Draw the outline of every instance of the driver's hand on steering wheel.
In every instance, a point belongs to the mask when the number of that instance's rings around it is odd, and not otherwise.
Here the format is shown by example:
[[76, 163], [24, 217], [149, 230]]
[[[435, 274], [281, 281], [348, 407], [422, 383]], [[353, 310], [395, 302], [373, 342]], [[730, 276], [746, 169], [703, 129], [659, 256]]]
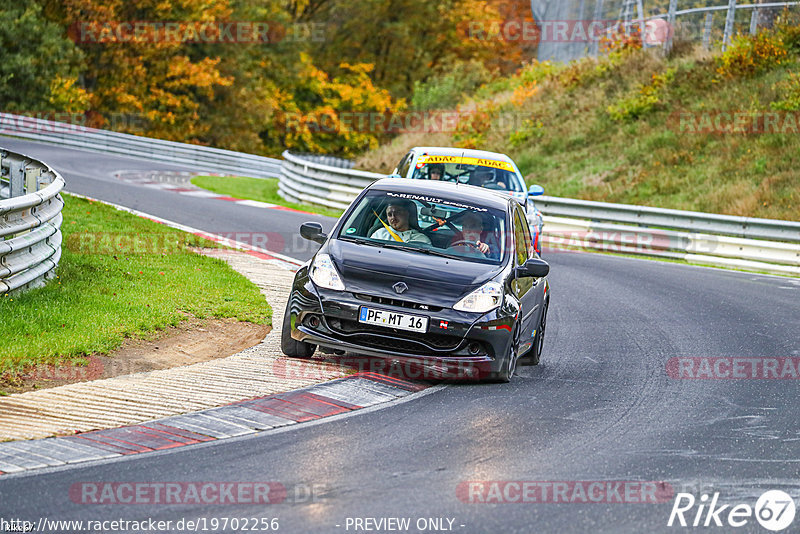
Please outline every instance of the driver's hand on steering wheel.
[[485, 255], [489, 253], [490, 248], [489, 245], [480, 241], [477, 241], [476, 244], [478, 250]]

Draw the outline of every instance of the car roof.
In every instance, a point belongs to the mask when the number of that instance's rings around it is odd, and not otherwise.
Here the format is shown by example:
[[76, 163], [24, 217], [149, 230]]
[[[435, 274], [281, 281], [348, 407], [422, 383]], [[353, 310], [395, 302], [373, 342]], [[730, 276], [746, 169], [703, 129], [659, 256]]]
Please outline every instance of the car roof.
[[384, 178], [375, 182], [367, 188], [371, 190], [378, 190], [424, 196], [441, 197], [451, 201], [466, 202], [496, 209], [505, 210], [510, 200], [514, 200], [512, 196], [507, 194], [480, 187], [456, 183], [425, 180], [411, 180], [400, 178]]
[[487, 159], [508, 162], [513, 164], [513, 160], [505, 154], [487, 151], [471, 149], [463, 149], [451, 147], [424, 147], [413, 147], [412, 149], [415, 153], [432, 155], [455, 156], [460, 156]]

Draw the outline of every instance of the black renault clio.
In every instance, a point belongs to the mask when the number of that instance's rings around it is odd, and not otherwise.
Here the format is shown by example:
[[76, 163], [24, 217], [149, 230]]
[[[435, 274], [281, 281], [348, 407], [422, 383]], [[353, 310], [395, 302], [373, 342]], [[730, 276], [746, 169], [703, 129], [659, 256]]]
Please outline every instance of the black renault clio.
[[549, 298], [548, 265], [535, 254], [523, 207], [514, 198], [470, 185], [390, 179], [375, 181], [358, 196], [328, 236], [318, 223], [306, 223], [299, 228], [302, 236], [323, 245], [314, 257], [297, 271], [283, 321], [281, 350], [289, 357], [310, 358], [318, 345], [324, 352], [347, 352], [417, 363], [437, 372], [433, 376], [445, 378], [509, 381], [519, 361], [537, 365], [542, 352]]

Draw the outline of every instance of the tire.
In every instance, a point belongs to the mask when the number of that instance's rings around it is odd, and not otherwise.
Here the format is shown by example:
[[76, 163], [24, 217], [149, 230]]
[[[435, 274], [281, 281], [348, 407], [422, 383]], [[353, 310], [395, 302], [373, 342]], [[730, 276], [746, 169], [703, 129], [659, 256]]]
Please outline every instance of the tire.
[[519, 345], [519, 327], [515, 327], [515, 332], [512, 338], [512, 342], [510, 350], [505, 359], [503, 369], [498, 372], [492, 373], [490, 380], [497, 383], [508, 383], [514, 375], [518, 359], [516, 355]]
[[311, 344], [295, 340], [291, 336], [291, 315], [288, 303], [287, 304], [282, 324], [281, 337], [281, 349], [284, 354], [289, 357], [305, 359], [311, 358], [317, 348], [316, 345]]
[[536, 337], [534, 341], [534, 346], [531, 352], [530, 360], [530, 365], [539, 365], [541, 356], [543, 351], [543, 346], [546, 329], [547, 314], [549, 305], [549, 301], [545, 301], [544, 307], [537, 331]]

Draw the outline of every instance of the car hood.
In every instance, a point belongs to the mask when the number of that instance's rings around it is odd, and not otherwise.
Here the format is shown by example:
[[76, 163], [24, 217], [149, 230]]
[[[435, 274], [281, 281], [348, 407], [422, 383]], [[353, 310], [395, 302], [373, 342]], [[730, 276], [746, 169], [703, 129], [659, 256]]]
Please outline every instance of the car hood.
[[[467, 294], [497, 276], [503, 266], [457, 260], [420, 253], [332, 240], [328, 246], [328, 253], [338, 268], [348, 291], [445, 307], [451, 307]], [[400, 295], [393, 288], [394, 284], [403, 281], [409, 288]]]

